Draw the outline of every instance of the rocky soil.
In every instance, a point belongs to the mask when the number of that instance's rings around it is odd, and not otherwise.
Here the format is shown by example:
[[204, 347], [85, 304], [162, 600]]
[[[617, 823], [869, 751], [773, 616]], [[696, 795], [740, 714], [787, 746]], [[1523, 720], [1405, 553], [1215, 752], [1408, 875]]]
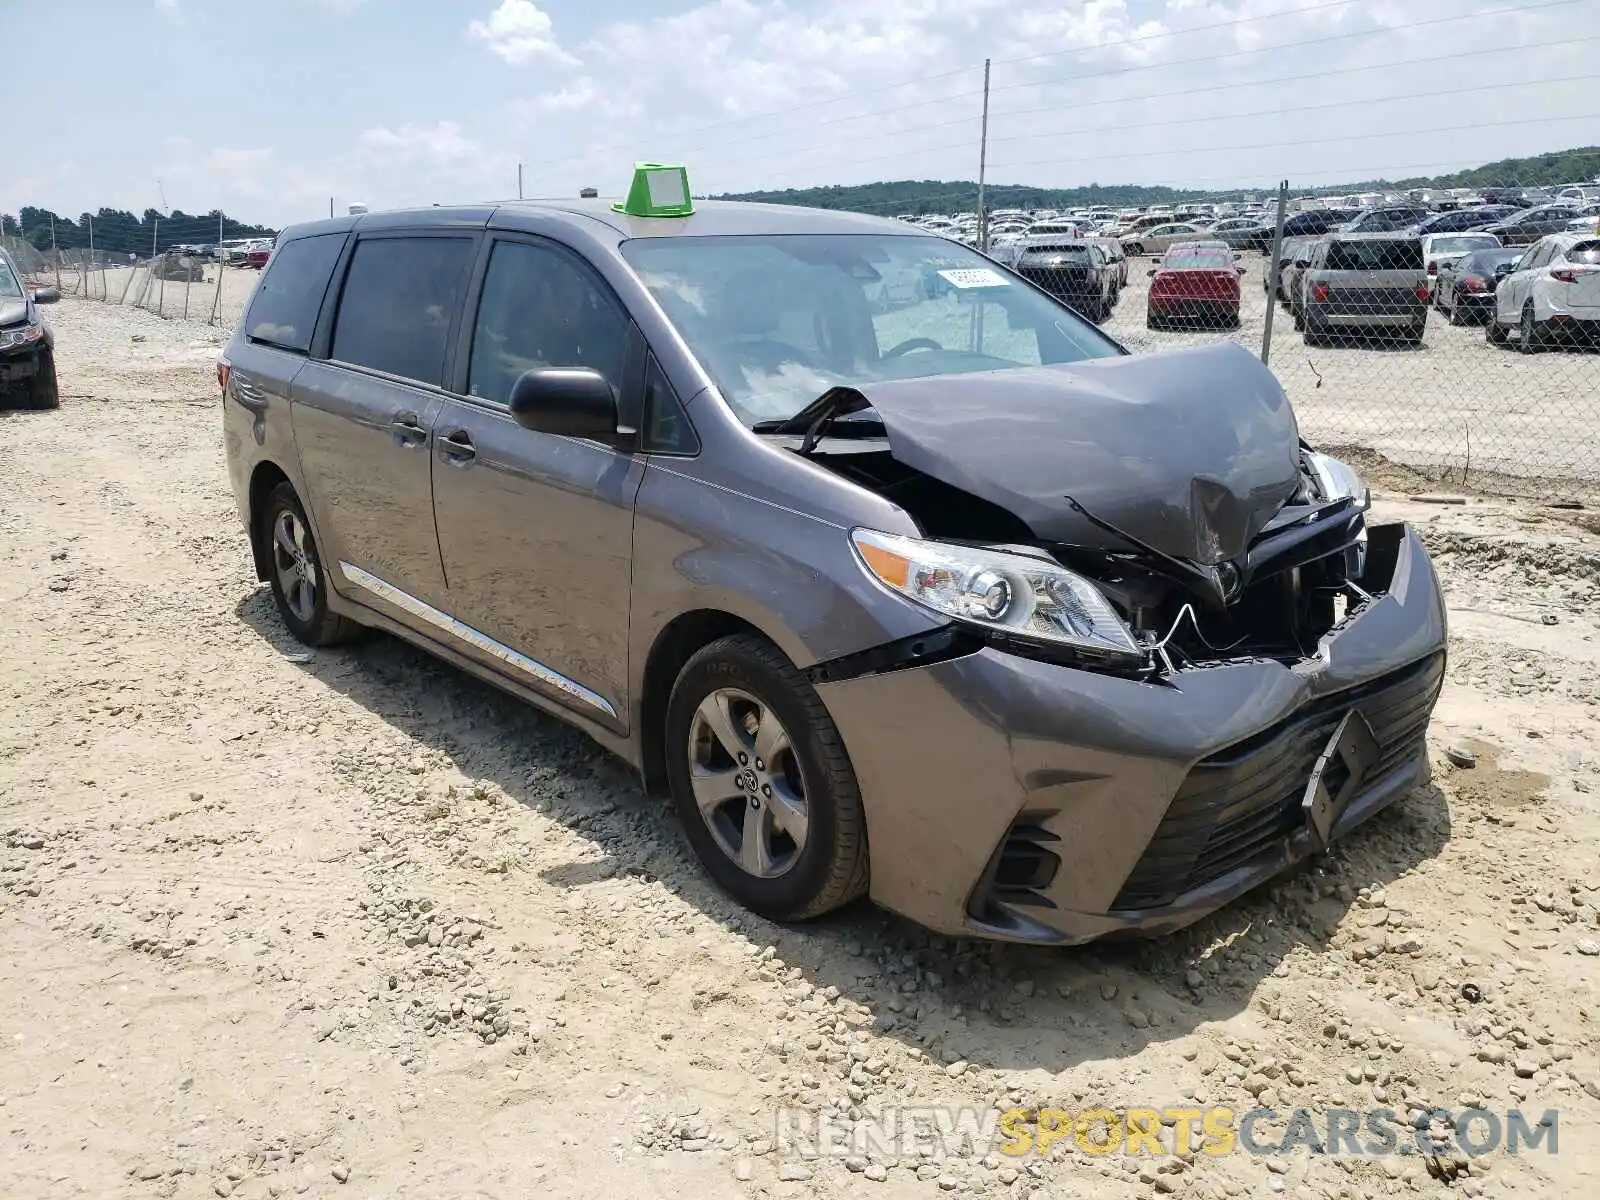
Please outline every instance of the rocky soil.
[[[576, 733], [389, 638], [313, 653], [289, 641], [252, 574], [222, 465], [212, 333], [131, 310], [67, 300], [55, 312], [64, 405], [57, 413], [0, 413], [0, 1129], [0, 1194], [19, 1196], [722, 1197], [1367, 1197], [1423, 1195], [1585, 1197], [1600, 1191], [1600, 540], [1569, 513], [1481, 501], [1449, 506], [1383, 496], [1381, 513], [1418, 522], [1434, 551], [1453, 606], [1449, 677], [1430, 738], [1436, 779], [1319, 862], [1263, 888], [1196, 928], [1162, 941], [1049, 952], [938, 939], [866, 906], [804, 928], [779, 928], [741, 912], [702, 878], [669, 811], [643, 797], [631, 773]], [[775, 1142], [780, 1106], [859, 1119], [891, 1106], [1095, 1106], [1309, 1107], [1559, 1111], [1559, 1154], [1096, 1156], [1061, 1142], [1046, 1156], [800, 1158]]]

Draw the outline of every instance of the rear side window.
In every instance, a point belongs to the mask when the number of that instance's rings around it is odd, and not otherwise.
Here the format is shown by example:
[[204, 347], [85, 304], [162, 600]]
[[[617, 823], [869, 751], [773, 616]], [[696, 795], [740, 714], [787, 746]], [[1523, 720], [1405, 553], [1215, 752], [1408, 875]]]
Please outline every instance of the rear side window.
[[1330, 246], [1326, 266], [1329, 271], [1423, 271], [1424, 263], [1420, 240], [1336, 241]]
[[317, 235], [288, 241], [277, 249], [257, 287], [245, 319], [245, 335], [253, 341], [300, 353], [307, 351], [331, 274], [345, 243], [346, 234]]
[[1577, 264], [1600, 265], [1600, 241], [1588, 241], [1576, 244], [1566, 252], [1565, 257], [1567, 261]]
[[407, 237], [366, 239], [358, 243], [343, 290], [333, 338], [331, 358], [435, 386], [442, 385], [445, 353], [452, 322], [461, 302], [473, 246], [470, 238]]

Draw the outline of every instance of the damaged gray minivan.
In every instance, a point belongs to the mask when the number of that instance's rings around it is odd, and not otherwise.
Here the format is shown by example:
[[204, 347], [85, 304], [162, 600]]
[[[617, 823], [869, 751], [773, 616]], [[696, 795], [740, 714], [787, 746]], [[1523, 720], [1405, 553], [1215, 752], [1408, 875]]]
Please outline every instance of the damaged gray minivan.
[[751, 910], [781, 921], [815, 916], [863, 895], [940, 932], [1056, 944], [1181, 927], [1341, 836], [1428, 778], [1425, 733], [1444, 670], [1446, 611], [1424, 546], [1407, 526], [1368, 524], [1367, 493], [1350, 467], [1307, 446], [1277, 380], [1235, 344], [1134, 357], [1060, 302], [972, 250], [893, 221], [795, 208], [692, 201], [670, 183], [622, 206], [585, 199], [367, 214], [288, 229], [219, 365], [227, 461], [258, 573], [297, 639], [327, 646], [370, 626], [400, 636], [585, 730], [674, 800], [695, 853], [717, 882]]

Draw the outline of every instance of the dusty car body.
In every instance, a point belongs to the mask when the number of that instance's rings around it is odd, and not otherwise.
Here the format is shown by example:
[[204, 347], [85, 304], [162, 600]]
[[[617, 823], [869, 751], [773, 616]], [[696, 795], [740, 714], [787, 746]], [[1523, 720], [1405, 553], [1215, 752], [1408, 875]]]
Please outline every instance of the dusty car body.
[[42, 409], [59, 407], [59, 393], [55, 367], [53, 334], [39, 312], [39, 305], [55, 303], [60, 298], [55, 288], [29, 289], [7, 252], [0, 248], [0, 407], [17, 406]]
[[[1056, 300], [978, 254], [891, 221], [789, 208], [704, 202], [683, 218], [642, 217], [581, 200], [374, 214], [288, 230], [218, 368], [227, 463], [257, 567], [294, 635], [324, 645], [364, 625], [390, 631], [572, 723], [639, 768], [649, 790], [672, 795], [705, 870], [744, 904], [777, 920], [809, 917], [863, 894], [939, 932], [1056, 944], [1181, 927], [1346, 833], [1427, 778], [1426, 725], [1442, 679], [1446, 614], [1426, 551], [1405, 525], [1368, 525], [1366, 492], [1352, 470], [1305, 445], [1280, 384], [1252, 355], [1230, 344], [1135, 358]], [[459, 241], [435, 303], [428, 272], [407, 268], [408, 290], [368, 285], [364, 260], [443, 261]], [[886, 276], [933, 269], [947, 287], [886, 311], [872, 300]], [[583, 282], [584, 304], [540, 299], [556, 266]], [[526, 294], [498, 279], [496, 263], [533, 255]], [[392, 359], [368, 354], [371, 330], [393, 341]]]

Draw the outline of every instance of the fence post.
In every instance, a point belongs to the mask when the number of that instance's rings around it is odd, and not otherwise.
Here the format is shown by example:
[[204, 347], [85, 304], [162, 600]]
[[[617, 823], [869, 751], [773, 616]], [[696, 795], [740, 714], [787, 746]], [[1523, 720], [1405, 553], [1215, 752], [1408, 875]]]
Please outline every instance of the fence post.
[[90, 273], [94, 263], [95, 254], [94, 249], [94, 241], [93, 218], [89, 217], [87, 222], [89, 243], [88, 250], [88, 258], [85, 263], [84, 278], [84, 293], [86, 298], [92, 298], [90, 290]]
[[185, 287], [184, 296], [183, 319], [187, 321], [190, 294], [190, 290], [192, 285], [192, 267], [186, 265], [185, 270]]
[[1267, 265], [1268, 291], [1268, 307], [1266, 313], [1260, 359], [1264, 365], [1269, 365], [1274, 316], [1278, 305], [1279, 263], [1285, 225], [1288, 181], [1284, 179], [1279, 186], [1274, 233]]
[[130, 271], [130, 274], [125, 283], [124, 288], [119, 299], [119, 306], [125, 304], [127, 295], [137, 274], [137, 264], [135, 263]]
[[62, 288], [60, 272], [59, 252], [57, 248], [53, 214], [50, 219], [51, 246], [52, 258], [56, 281], [56, 289], [59, 294]]
[[208, 326], [216, 322], [220, 306], [220, 295], [223, 284], [223, 278], [226, 268], [226, 261], [219, 260], [217, 266], [217, 279], [211, 311], [207, 322]]

